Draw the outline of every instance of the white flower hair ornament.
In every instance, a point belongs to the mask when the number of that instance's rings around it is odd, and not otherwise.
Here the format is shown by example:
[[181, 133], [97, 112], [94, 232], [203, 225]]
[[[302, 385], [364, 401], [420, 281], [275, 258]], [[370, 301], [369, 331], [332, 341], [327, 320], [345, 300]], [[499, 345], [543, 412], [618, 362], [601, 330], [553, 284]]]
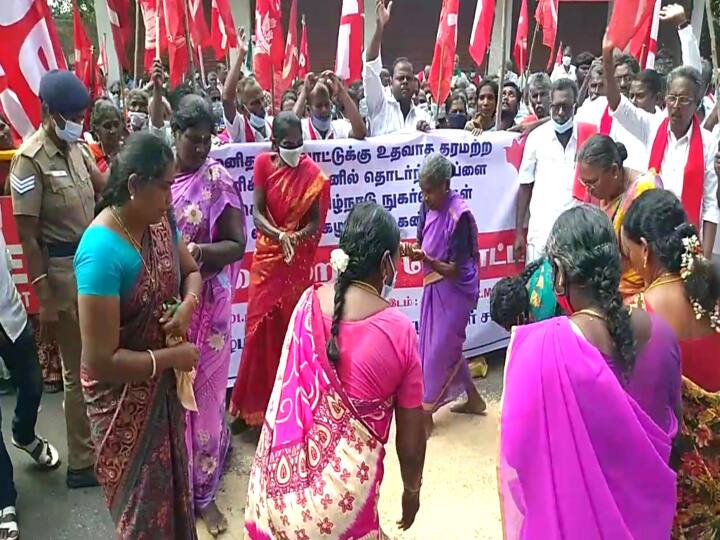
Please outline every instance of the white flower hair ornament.
[[336, 273], [341, 274], [345, 272], [348, 266], [350, 258], [348, 254], [341, 249], [337, 248], [332, 251], [330, 255], [330, 263], [332, 268]]

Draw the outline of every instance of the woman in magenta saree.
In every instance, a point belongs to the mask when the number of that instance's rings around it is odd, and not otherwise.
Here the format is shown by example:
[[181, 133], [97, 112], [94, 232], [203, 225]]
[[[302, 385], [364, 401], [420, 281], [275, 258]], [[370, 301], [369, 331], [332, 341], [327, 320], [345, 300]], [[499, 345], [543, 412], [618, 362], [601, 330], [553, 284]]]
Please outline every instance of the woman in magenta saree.
[[188, 411], [186, 431], [192, 493], [195, 509], [202, 517], [211, 534], [216, 535], [227, 529], [227, 522], [215, 503], [215, 497], [223, 473], [230, 444], [230, 433], [225, 421], [225, 404], [232, 339], [232, 306], [236, 283], [245, 249], [245, 218], [242, 201], [230, 175], [222, 164], [208, 157], [214, 124], [212, 111], [207, 102], [198, 96], [189, 96], [181, 100], [172, 122], [176, 146], [176, 174], [172, 187], [172, 198], [178, 227], [185, 242], [200, 267], [203, 278], [203, 286], [200, 303], [191, 322], [188, 339], [198, 347], [200, 358], [193, 386], [198, 411]]
[[245, 327], [245, 339], [239, 371], [232, 394], [230, 413], [244, 422], [248, 426], [261, 427], [275, 378], [282, 349], [282, 344], [292, 312], [301, 294], [312, 282], [311, 270], [324, 225], [329, 203], [330, 184], [327, 177], [310, 157], [302, 154], [302, 133], [300, 121], [293, 113], [282, 112], [276, 116], [273, 123], [274, 152], [259, 155], [256, 159], [254, 171], [254, 216], [258, 234], [251, 270], [249, 295]]
[[669, 465], [671, 442], [677, 431], [680, 394], [679, 347], [676, 337], [664, 320], [624, 308], [618, 289], [621, 271], [616, 237], [608, 217], [598, 208], [586, 206], [569, 210], [560, 216], [549, 239], [547, 253], [554, 266], [556, 296], [570, 317], [561, 317], [515, 328], [508, 352], [502, 402], [499, 469], [499, 482], [505, 539], [668, 539], [671, 531], [676, 503], [675, 474]]

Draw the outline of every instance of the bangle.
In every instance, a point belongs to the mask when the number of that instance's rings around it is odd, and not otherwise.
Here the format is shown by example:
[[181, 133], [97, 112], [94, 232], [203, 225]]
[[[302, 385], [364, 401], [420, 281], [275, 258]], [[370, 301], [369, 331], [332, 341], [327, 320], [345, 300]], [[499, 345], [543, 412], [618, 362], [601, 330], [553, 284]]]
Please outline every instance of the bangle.
[[199, 295], [193, 292], [188, 292], [187, 295], [192, 297], [194, 299], [195, 303], [195, 308], [199, 307], [200, 303], [200, 299]]
[[47, 273], [43, 273], [31, 281], [31, 285], [34, 285], [46, 278], [48, 277], [48, 274]]
[[149, 354], [151, 358], [152, 364], [152, 372], [150, 376], [150, 378], [154, 378], [156, 376], [157, 368], [156, 358], [154, 353], [152, 350], [148, 349], [147, 351]]

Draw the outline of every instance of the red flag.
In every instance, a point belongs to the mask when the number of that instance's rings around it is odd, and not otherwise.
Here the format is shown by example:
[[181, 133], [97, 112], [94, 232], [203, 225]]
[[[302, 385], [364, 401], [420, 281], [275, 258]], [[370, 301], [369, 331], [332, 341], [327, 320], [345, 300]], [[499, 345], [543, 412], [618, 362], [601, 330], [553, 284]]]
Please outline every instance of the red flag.
[[54, 69], [68, 69], [57, 34], [55, 23], [49, 11], [47, 0], [32, 0], [23, 2], [17, 2], [9, 12], [5, 9], [5, 16], [0, 18], [0, 34], [3, 38], [3, 45], [0, 49], [0, 106], [9, 122], [16, 140], [29, 137], [40, 124], [41, 109], [38, 94], [40, 80], [47, 71]]
[[529, 63], [528, 54], [528, 36], [529, 30], [528, 11], [527, 0], [522, 0], [518, 22], [513, 52], [514, 61], [520, 75], [525, 72]]
[[308, 44], [307, 29], [304, 14], [302, 17], [302, 30], [298, 63], [298, 77], [303, 78], [311, 71], [310, 60]]
[[335, 72], [340, 79], [347, 82], [353, 82], [361, 79], [363, 63], [362, 56], [364, 45], [364, 3], [360, 0], [343, 0], [338, 36], [336, 56]]
[[633, 36], [641, 29], [648, 19], [652, 16], [655, 0], [624, 0], [621, 2], [615, 2], [612, 15], [608, 26], [607, 33], [609, 40], [619, 49], [625, 49]]
[[167, 32], [158, 30], [165, 28], [163, 9], [158, 7], [161, 0], [140, 0], [145, 30], [145, 37], [144, 48], [145, 52], [144, 63], [145, 71], [150, 74], [156, 55], [157, 49], [156, 42], [159, 36], [160, 44], [160, 52], [167, 51]]
[[450, 92], [455, 61], [457, 37], [457, 22], [459, 6], [459, 0], [443, 0], [443, 6], [441, 11], [437, 36], [428, 83], [431, 92], [437, 103], [444, 103]]
[[558, 66], [562, 65], [563, 49], [563, 43], [561, 40], [558, 48], [555, 59], [555, 65]]
[[211, 37], [210, 42], [215, 51], [217, 61], [221, 60], [230, 49], [238, 47], [237, 32], [228, 0], [212, 0], [211, 17]]
[[647, 19], [633, 36], [630, 41], [629, 46], [629, 52], [638, 59], [642, 69], [650, 69], [654, 67], [655, 54], [657, 51], [657, 38], [659, 26], [659, 16], [661, 0], [656, 0], [653, 11], [652, 16]]
[[76, 0], [73, 0], [72, 8], [73, 10], [73, 26], [74, 48], [75, 63], [74, 70], [78, 78], [91, 90], [91, 84], [93, 64], [93, 46], [85, 30], [77, 5]]
[[97, 62], [97, 68], [102, 72], [103, 77], [107, 78], [108, 72], [108, 65], [107, 52], [106, 41], [104, 37], [100, 44], [100, 49]]
[[164, 30], [167, 37], [170, 69], [170, 86], [176, 86], [181, 82], [183, 77], [187, 72], [189, 64], [189, 53], [186, 39], [184, 21], [185, 15], [184, 11], [183, 0], [162, 0], [162, 11], [164, 18], [165, 25], [160, 27]]
[[296, 0], [292, 0], [287, 37], [284, 55], [284, 63], [281, 76], [281, 84], [280, 93], [290, 87], [293, 81], [297, 76], [299, 66], [298, 51], [297, 18], [297, 9]]
[[537, 6], [535, 14], [535, 18], [538, 24], [542, 27], [543, 33], [543, 44], [551, 49], [551, 59], [556, 39], [558, 19], [558, 4], [559, 0], [540, 0]]
[[476, 64], [479, 66], [483, 65], [491, 37], [494, 15], [494, 0], [477, 0], [477, 4], [470, 42], [469, 51]]
[[126, 52], [127, 46], [132, 28], [129, 18], [130, 8], [130, 0], [105, 0], [107, 8], [109, 22], [110, 22], [116, 51], [119, 62], [122, 68], [127, 71], [133, 71]]
[[281, 14], [279, 0], [257, 0], [255, 19], [256, 23], [255, 34], [257, 49], [253, 59], [254, 70], [257, 81], [264, 89], [272, 88], [273, 72], [282, 69], [284, 50], [282, 37]]
[[188, 23], [192, 44], [196, 50], [198, 46], [203, 47], [210, 45], [210, 35], [205, 18], [202, 0], [187, 0], [188, 4]]

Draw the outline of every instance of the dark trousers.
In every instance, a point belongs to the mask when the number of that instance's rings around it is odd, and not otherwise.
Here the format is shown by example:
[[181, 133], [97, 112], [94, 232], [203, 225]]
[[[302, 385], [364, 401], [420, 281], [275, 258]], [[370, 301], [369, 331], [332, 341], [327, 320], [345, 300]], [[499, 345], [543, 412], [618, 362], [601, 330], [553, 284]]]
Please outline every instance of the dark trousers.
[[[11, 342], [0, 327], [0, 353], [11, 376], [17, 388], [17, 397], [12, 426], [13, 437], [16, 442], [25, 445], [34, 441], [37, 415], [42, 393], [42, 381], [41, 372], [31, 326], [29, 321], [26, 327], [14, 343]], [[13, 480], [13, 468], [0, 430], [0, 509], [10, 506], [15, 506], [17, 495]], [[2, 421], [2, 412], [0, 408], [0, 424]]]

